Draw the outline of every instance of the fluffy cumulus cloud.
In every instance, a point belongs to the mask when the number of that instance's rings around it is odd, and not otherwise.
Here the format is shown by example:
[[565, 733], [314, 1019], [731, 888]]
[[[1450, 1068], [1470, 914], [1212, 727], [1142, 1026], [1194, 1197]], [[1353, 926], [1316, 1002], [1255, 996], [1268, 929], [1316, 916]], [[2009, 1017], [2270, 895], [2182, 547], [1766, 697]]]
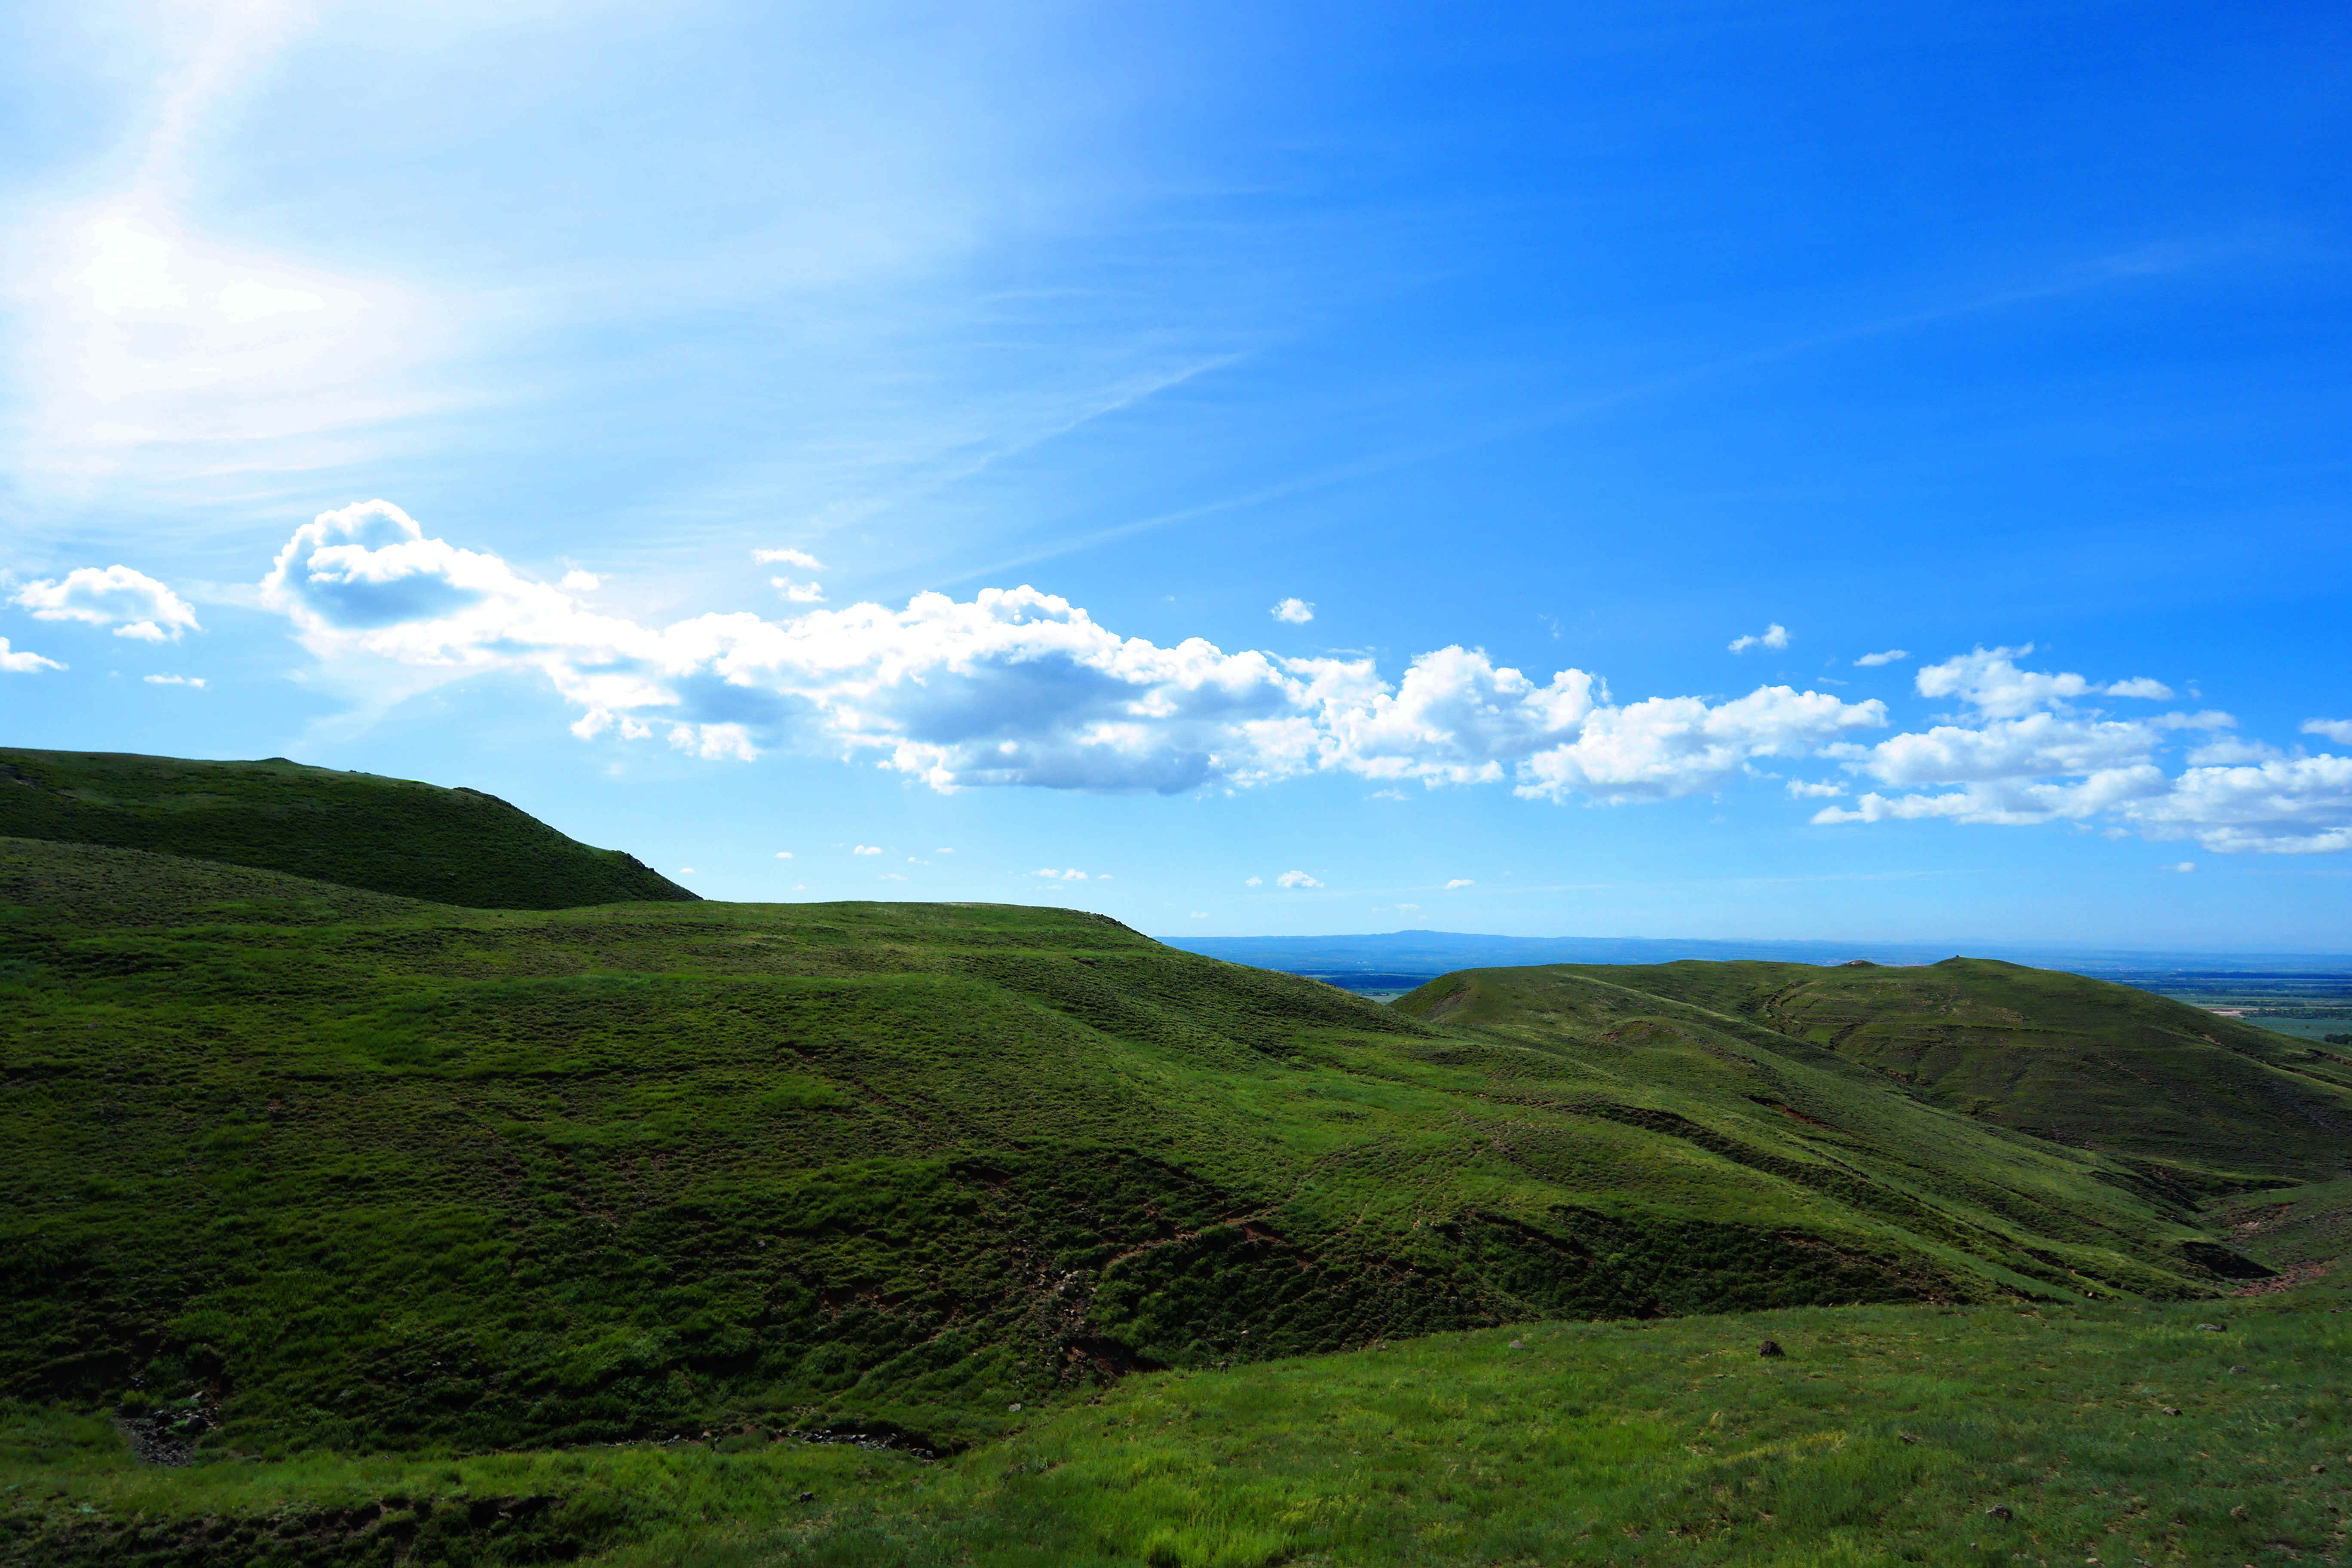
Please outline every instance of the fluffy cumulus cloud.
[[2339, 744], [2352, 745], [2352, 720], [2310, 719], [2301, 726], [2302, 732], [2325, 738]]
[[1270, 614], [1278, 621], [1289, 624], [1306, 624], [1314, 620], [1314, 604], [1294, 596], [1285, 598], [1273, 607]]
[[1907, 649], [1894, 648], [1860, 656], [1854, 660], [1855, 666], [1866, 668], [1876, 668], [1905, 660], [1911, 657]]
[[[2029, 647], [1979, 649], [1918, 670], [1915, 684], [1924, 698], [1956, 698], [1972, 712], [1866, 747], [1850, 744], [1825, 749], [1852, 773], [1917, 793], [1864, 793], [1849, 806], [1825, 806], [1812, 818], [1817, 825], [1930, 819], [2010, 826], [2068, 821], [2160, 840], [2192, 839], [2217, 852], [2310, 853], [2352, 848], [2352, 758], [2295, 755], [2231, 735], [2235, 721], [2216, 711], [2118, 714], [2087, 704], [2095, 697], [2164, 702], [2175, 695], [2169, 687], [2147, 676], [2096, 682], [2076, 673], [2032, 670], [2019, 666]], [[2185, 737], [2187, 767], [2168, 774], [2164, 753]]]
[[45, 669], [64, 669], [65, 665], [28, 650], [13, 650], [7, 638], [0, 637], [0, 671], [15, 673], [30, 673]]
[[113, 627], [116, 637], [155, 642], [178, 639], [186, 630], [201, 630], [193, 608], [163, 583], [120, 563], [104, 568], [76, 568], [58, 580], [31, 582], [14, 595], [14, 602], [31, 611], [36, 618], [49, 621], [72, 621]]
[[1738, 655], [1758, 647], [1773, 650], [1786, 649], [1790, 645], [1790, 635], [1784, 626], [1772, 622], [1762, 634], [1739, 636], [1728, 644], [1728, 651]]
[[1319, 888], [1325, 886], [1320, 880], [1303, 871], [1289, 869], [1276, 878], [1276, 885], [1284, 889]]
[[[1474, 649], [1454, 647], [1420, 656], [1392, 682], [1368, 658], [1286, 658], [1189, 639], [1171, 647], [1114, 633], [1064, 599], [1027, 587], [983, 590], [968, 602], [924, 593], [899, 608], [864, 603], [770, 620], [747, 612], [707, 615], [656, 627], [592, 610], [562, 585], [536, 581], [495, 555], [434, 538], [399, 508], [380, 500], [326, 512], [296, 531], [262, 582], [261, 596], [322, 659], [455, 675], [501, 669], [536, 671], [581, 712], [575, 734], [656, 736], [701, 757], [751, 757], [768, 746], [814, 742], [947, 790], [997, 784], [1174, 792], [1206, 786], [1241, 787], [1330, 771], [1426, 786], [1503, 782], [1537, 799], [1657, 800], [1719, 788], [1756, 756], [1791, 756], [1885, 721], [1885, 707], [1772, 686], [1726, 702], [1679, 697], [1616, 706], [1587, 672], [1562, 669], [1542, 683]], [[778, 563], [814, 565], [799, 552], [761, 552]]]
[[2014, 718], [2096, 694], [2166, 701], [2175, 695], [2168, 686], [2144, 676], [2097, 686], [2079, 674], [2034, 672], [2022, 669], [2013, 661], [2034, 652], [2032, 643], [2018, 648], [1981, 649], [1921, 668], [1915, 679], [1918, 693], [1928, 698], [1957, 697], [1987, 718]]
[[[821, 584], [814, 581], [803, 582], [787, 575], [778, 574], [770, 579], [771, 584], [788, 604], [814, 604], [825, 601]], [[810, 571], [823, 571], [823, 563], [810, 553], [793, 548], [756, 549], [752, 553], [755, 563], [762, 564], [782, 564]]]
[[[1885, 703], [1770, 685], [1732, 698], [1659, 697], [1619, 703], [1593, 675], [1570, 668], [1539, 679], [1459, 645], [1420, 655], [1392, 679], [1368, 658], [1292, 658], [1188, 639], [1171, 647], [1117, 634], [1066, 601], [1027, 586], [983, 590], [968, 601], [923, 593], [898, 609], [870, 603], [767, 617], [739, 611], [652, 626], [589, 608], [574, 584], [537, 581], [495, 555], [440, 540], [387, 501], [327, 511], [294, 533], [260, 588], [315, 654], [348, 669], [396, 668], [413, 679], [502, 670], [537, 673], [579, 711], [575, 734], [663, 742], [700, 758], [749, 759], [779, 745], [819, 746], [950, 790], [992, 785], [1170, 792], [1251, 786], [1334, 771], [1408, 787], [1501, 784], [1531, 799], [1622, 804], [1706, 794], [1760, 771], [1759, 759], [1825, 759], [1866, 791], [1815, 815], [1822, 825], [1927, 818], [2002, 825], [2069, 822], [2234, 852], [2352, 848], [2352, 761], [2241, 741], [2227, 713], [2147, 710], [2175, 693], [2147, 675], [2102, 679], [2028, 667], [2032, 647], [1979, 649], [1917, 669], [1916, 695], [1959, 710], [1873, 742], [1890, 717]], [[1789, 779], [1790, 796], [1840, 796], [1845, 782]], [[777, 550], [761, 563], [815, 569], [805, 552]], [[151, 597], [142, 617], [162, 630], [180, 625]], [[2313, 720], [2305, 732], [2335, 740], [2347, 721]], [[104, 601], [122, 626], [130, 596]], [[1752, 646], [1785, 646], [1777, 626]]]

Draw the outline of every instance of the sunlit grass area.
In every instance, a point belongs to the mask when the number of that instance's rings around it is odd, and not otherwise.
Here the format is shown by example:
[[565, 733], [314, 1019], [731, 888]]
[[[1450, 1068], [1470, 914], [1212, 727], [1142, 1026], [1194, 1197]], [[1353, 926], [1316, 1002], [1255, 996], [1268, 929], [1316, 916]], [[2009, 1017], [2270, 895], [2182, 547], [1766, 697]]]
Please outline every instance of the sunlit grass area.
[[[7, 1480], [20, 1544], [38, 1520], [48, 1561], [131, 1562], [520, 1563], [604, 1543], [601, 1568], [778, 1563], [1015, 1565], [1690, 1562], [1710, 1563], [2207, 1563], [2337, 1560], [2347, 1491], [2347, 1295], [2321, 1286], [2193, 1305], [1817, 1308], [1648, 1323], [1537, 1322], [1215, 1372], [1150, 1373], [1039, 1413], [1003, 1441], [945, 1460], [737, 1434], [703, 1441], [407, 1463], [316, 1456], [279, 1464], [219, 1461], [173, 1471], [137, 1466], [102, 1422], [28, 1413], [11, 1429]], [[224, 1540], [288, 1542], [283, 1557], [137, 1557], [131, 1538], [184, 1541], [199, 1528]]]

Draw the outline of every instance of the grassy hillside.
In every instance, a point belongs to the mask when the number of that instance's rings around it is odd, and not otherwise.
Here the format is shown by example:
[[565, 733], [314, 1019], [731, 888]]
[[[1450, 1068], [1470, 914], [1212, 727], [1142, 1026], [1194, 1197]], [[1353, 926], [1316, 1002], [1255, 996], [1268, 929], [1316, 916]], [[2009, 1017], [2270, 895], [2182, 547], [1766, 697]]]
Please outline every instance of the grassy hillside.
[[284, 761], [226, 762], [0, 748], [0, 836], [159, 851], [283, 872], [340, 885], [469, 907], [551, 909], [632, 900], [690, 900], [696, 897], [625, 854], [581, 845], [508, 804], [478, 792], [307, 766]]
[[281, 1464], [218, 1462], [174, 1471], [137, 1465], [105, 1423], [53, 1410], [18, 1410], [0, 1441], [0, 1562], [53, 1568], [226, 1568], [274, 1563], [434, 1568], [544, 1562], [605, 1546], [593, 1568], [1217, 1568], [1657, 1563], [1892, 1568], [1904, 1564], [2342, 1563], [2352, 1415], [2339, 1372], [2352, 1348], [2344, 1293], [2323, 1286], [2303, 1291], [2191, 1305], [1864, 1306], [1649, 1323], [1528, 1323], [1230, 1370], [1139, 1374], [1087, 1402], [1029, 1415], [1000, 1443], [941, 1462], [733, 1430], [700, 1441], [425, 1461], [319, 1456]]
[[2352, 1054], [2295, 1040], [2160, 996], [2069, 973], [1959, 958], [1916, 968], [1734, 963], [1483, 971], [1434, 983], [1402, 1005], [1417, 1016], [1525, 1034], [1585, 1028], [1619, 1015], [1630, 991], [1752, 1023], [1815, 1044], [1916, 1089], [1926, 1100], [2056, 1142], [2116, 1155], [2201, 1191], [2340, 1176], [2352, 1168]]
[[992, 906], [631, 904], [551, 912], [454, 909], [175, 856], [0, 839], [0, 1394], [153, 1415], [199, 1451], [453, 1451], [733, 1428], [860, 1429], [950, 1444], [982, 1439], [1137, 1367], [1209, 1367], [1530, 1318], [1611, 1319], [1838, 1302], [2194, 1295], [2244, 1269], [2158, 1187], [2105, 1155], [2060, 1148], [1931, 1106], [1881, 1074], [1738, 1019], [1649, 998], [1610, 1032], [1469, 1030], [1376, 1006], [1315, 983], [1173, 952], [1098, 916]]

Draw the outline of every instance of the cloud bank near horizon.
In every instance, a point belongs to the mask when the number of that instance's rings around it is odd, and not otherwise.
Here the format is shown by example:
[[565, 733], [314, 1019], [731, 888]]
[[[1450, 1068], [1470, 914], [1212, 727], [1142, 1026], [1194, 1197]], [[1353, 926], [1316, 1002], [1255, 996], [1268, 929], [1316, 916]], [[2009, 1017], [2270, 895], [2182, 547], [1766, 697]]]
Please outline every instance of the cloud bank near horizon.
[[1624, 802], [1671, 798], [1721, 787], [1757, 758], [1797, 758], [1887, 721], [1885, 706], [1772, 685], [1725, 702], [1679, 696], [1617, 705], [1592, 674], [1566, 668], [1543, 684], [1458, 645], [1422, 655], [1392, 683], [1368, 658], [1287, 658], [1190, 638], [1170, 648], [1114, 633], [1064, 599], [1027, 586], [983, 590], [966, 602], [927, 592], [897, 611], [870, 602], [770, 620], [748, 612], [706, 615], [656, 627], [593, 610], [563, 587], [531, 580], [498, 557], [433, 537], [397, 506], [378, 500], [323, 513], [290, 538], [261, 585], [262, 603], [288, 616], [312, 653], [344, 669], [370, 663], [457, 675], [499, 669], [535, 670], [580, 711], [578, 735], [654, 736], [702, 756], [751, 758], [763, 750], [816, 739], [945, 791], [994, 785], [1175, 793], [1203, 787], [1245, 787], [1326, 771], [1428, 784], [1507, 784], [1528, 798]]
[[[2235, 719], [2213, 710], [2118, 718], [2088, 700], [2170, 701], [2173, 689], [2147, 676], [2106, 681], [2022, 667], [2032, 647], [1979, 649], [1916, 670], [1917, 694], [1958, 700], [1963, 712], [1865, 745], [1856, 735], [1888, 727], [1887, 705], [1773, 685], [1727, 700], [1685, 695], [1618, 703], [1593, 673], [1568, 668], [1542, 682], [1458, 644], [1420, 655], [1392, 681], [1368, 658], [1288, 658], [1190, 638], [1170, 648], [1113, 632], [1066, 600], [1028, 586], [982, 590], [968, 602], [925, 592], [898, 610], [868, 602], [771, 620], [749, 612], [706, 614], [656, 627], [592, 609], [566, 586], [535, 581], [498, 556], [431, 536], [399, 507], [377, 500], [323, 513], [291, 536], [261, 584], [261, 603], [290, 618], [302, 643], [325, 664], [359, 678], [372, 669], [451, 679], [500, 670], [537, 672], [580, 714], [572, 729], [584, 740], [655, 738], [702, 757], [753, 759], [765, 750], [817, 743], [948, 791], [999, 785], [1166, 793], [1256, 786], [1329, 772], [1427, 786], [1505, 784], [1523, 798], [1622, 805], [1717, 791], [1769, 760], [1819, 760], [1888, 788], [1815, 813], [1818, 826], [1937, 817], [1978, 824], [2072, 823], [2157, 839], [2193, 838], [2217, 853], [2352, 849], [2352, 758], [2291, 754], [2234, 736]], [[2193, 740], [2185, 772], [2168, 775], [2157, 759], [2181, 736]], [[1843, 794], [1843, 784], [1792, 782], [1790, 795]]]

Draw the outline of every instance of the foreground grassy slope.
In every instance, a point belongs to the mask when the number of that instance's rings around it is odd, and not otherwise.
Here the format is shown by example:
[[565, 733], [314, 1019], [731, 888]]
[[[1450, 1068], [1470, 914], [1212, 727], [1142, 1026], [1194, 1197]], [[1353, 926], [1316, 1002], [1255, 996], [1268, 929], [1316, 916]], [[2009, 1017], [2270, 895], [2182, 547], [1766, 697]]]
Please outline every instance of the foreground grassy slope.
[[58, 1568], [226, 1568], [257, 1563], [481, 1565], [543, 1561], [604, 1546], [595, 1568], [1210, 1568], [1632, 1563], [1801, 1565], [2342, 1563], [2352, 1413], [2339, 1373], [2352, 1342], [2344, 1294], [2321, 1289], [2197, 1305], [1854, 1307], [1643, 1323], [1533, 1323], [1218, 1372], [1149, 1373], [1026, 1423], [999, 1444], [940, 1463], [733, 1432], [702, 1442], [415, 1462], [321, 1457], [280, 1465], [223, 1461], [170, 1472], [137, 1465], [105, 1424], [53, 1411], [22, 1409], [0, 1434], [0, 1561]]
[[1505, 1038], [1428, 1023], [1302, 980], [1176, 953], [1097, 916], [1004, 906], [638, 904], [554, 912], [462, 910], [142, 851], [0, 839], [0, 1394], [89, 1408], [164, 1406], [174, 1436], [204, 1451], [464, 1450], [732, 1427], [849, 1427], [971, 1442], [1139, 1366], [1202, 1367], [1535, 1317], [1616, 1318], [1830, 1302], [2199, 1293], [2234, 1267], [2165, 1195], [2116, 1162], [1972, 1122], [1822, 1049], [1695, 1010], [1607, 1037]]
[[2206, 1194], [2267, 1183], [2322, 1180], [2352, 1172], [2352, 1055], [2278, 1035], [2158, 995], [2073, 974], [1958, 957], [1919, 968], [1687, 962], [1651, 966], [1563, 965], [1468, 972], [1434, 982], [1397, 1004], [1411, 1015], [1525, 1038], [1617, 1030], [1651, 1009], [1736, 1021], [1818, 1046], [1913, 1088], [1927, 1101], [2036, 1136], [2126, 1159], [2154, 1177]]
[[626, 854], [579, 844], [498, 798], [472, 791], [307, 766], [284, 761], [215, 762], [113, 753], [59, 752], [0, 748], [0, 836], [161, 851], [278, 871], [352, 887], [470, 907], [551, 909], [619, 901], [695, 898]]

